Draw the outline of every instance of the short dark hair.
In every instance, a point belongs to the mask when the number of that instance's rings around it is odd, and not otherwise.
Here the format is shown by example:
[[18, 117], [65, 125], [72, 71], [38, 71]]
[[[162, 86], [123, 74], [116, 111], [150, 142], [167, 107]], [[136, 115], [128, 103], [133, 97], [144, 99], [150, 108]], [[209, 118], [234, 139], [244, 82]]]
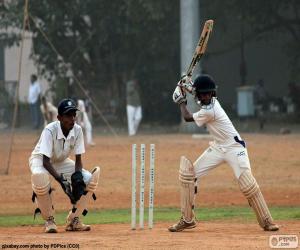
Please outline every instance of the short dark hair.
[[37, 79], [37, 76], [34, 74], [31, 75], [31, 80], [34, 81], [38, 80]]

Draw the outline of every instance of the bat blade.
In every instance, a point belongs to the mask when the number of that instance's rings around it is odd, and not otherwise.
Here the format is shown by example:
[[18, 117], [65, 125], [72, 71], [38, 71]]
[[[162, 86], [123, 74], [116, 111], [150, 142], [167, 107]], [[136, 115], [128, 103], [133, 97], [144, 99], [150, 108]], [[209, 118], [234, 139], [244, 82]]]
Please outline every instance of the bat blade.
[[213, 20], [207, 20], [205, 23], [201, 33], [200, 38], [197, 45], [191, 62], [186, 73], [187, 76], [191, 77], [195, 68], [196, 65], [200, 60], [202, 56], [205, 52], [207, 47], [208, 40], [212, 31], [214, 22]]

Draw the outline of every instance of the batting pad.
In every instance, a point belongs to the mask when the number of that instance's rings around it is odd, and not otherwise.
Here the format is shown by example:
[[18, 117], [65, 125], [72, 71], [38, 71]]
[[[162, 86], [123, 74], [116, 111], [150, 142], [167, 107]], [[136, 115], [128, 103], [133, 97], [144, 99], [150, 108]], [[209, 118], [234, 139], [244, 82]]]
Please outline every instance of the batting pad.
[[96, 166], [92, 171], [92, 176], [90, 181], [87, 185], [86, 190], [87, 192], [83, 195], [81, 197], [77, 202], [73, 209], [69, 212], [69, 216], [68, 214], [67, 220], [71, 221], [73, 218], [78, 217], [83, 214], [84, 216], [87, 212], [87, 203], [90, 198], [92, 198], [92, 194], [96, 191], [98, 184], [100, 173], [100, 167]]
[[253, 209], [256, 215], [259, 225], [263, 228], [267, 225], [274, 222], [273, 221], [273, 220], [267, 205], [262, 194], [258, 185], [250, 170], [247, 170], [243, 172], [239, 178], [238, 182], [239, 182], [240, 189], [245, 196], [247, 198], [250, 205]]
[[97, 166], [92, 170], [92, 176], [90, 181], [87, 186], [86, 190], [90, 192], [95, 192], [97, 188], [100, 174], [100, 168], [101, 167]]
[[53, 208], [52, 203], [52, 199], [50, 193], [50, 179], [48, 174], [42, 173], [40, 174], [34, 174], [31, 176], [32, 188], [34, 192], [36, 195], [36, 199], [37, 207], [41, 210], [41, 214], [43, 218], [43, 219], [47, 220], [49, 216], [53, 216], [54, 211]]
[[181, 183], [181, 211], [183, 219], [188, 223], [194, 220], [194, 204], [196, 189], [195, 184], [196, 186], [196, 182], [194, 168], [192, 162], [185, 157], [186, 156], [181, 156], [180, 163], [179, 175], [179, 179]]

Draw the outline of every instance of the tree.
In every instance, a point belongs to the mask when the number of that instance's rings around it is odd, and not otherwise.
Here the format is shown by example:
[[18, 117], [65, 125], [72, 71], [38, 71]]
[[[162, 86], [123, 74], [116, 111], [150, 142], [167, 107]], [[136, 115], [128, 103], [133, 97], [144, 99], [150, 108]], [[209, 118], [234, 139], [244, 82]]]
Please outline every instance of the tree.
[[223, 42], [216, 45], [215, 50], [211, 55], [223, 53], [238, 47], [241, 46], [240, 32], [236, 29], [243, 22], [244, 41], [249, 42], [262, 39], [280, 39], [283, 43], [283, 47], [290, 59], [291, 73], [290, 71], [291, 79], [300, 79], [300, 17], [299, 13], [300, 7], [300, 1], [296, 0], [288, 0], [284, 1], [278, 0], [267, 0], [263, 1], [257, 0], [244, 0], [246, 1], [233, 0], [223, 1], [216, 0], [204, 1], [203, 6], [206, 10], [206, 15], [212, 17], [216, 20], [216, 28], [221, 30], [223, 39]]
[[[106, 109], [112, 99], [116, 100], [122, 115], [125, 109], [124, 82], [130, 78], [134, 73], [142, 83], [143, 98], [146, 114], [152, 119], [157, 119], [155, 111], [165, 101], [163, 93], [169, 91], [178, 77], [175, 73], [179, 72], [179, 44], [173, 41], [178, 41], [178, 15], [174, 14], [178, 9], [178, 0], [171, 5], [165, 1], [127, 0], [91, 0], [81, 1], [77, 0], [53, 1], [42, 0], [37, 3], [29, 0], [29, 22], [27, 27], [30, 31], [33, 39], [33, 49], [31, 55], [38, 68], [39, 72], [49, 80], [56, 92], [62, 91], [63, 95], [78, 95], [78, 91], [74, 86], [68, 87], [72, 74], [83, 83], [84, 87], [90, 91], [102, 110]], [[4, 1], [0, 3], [1, 13], [0, 29], [14, 28], [22, 28], [24, 2], [20, 1]], [[1, 33], [0, 39], [5, 40], [8, 47], [20, 42], [20, 35], [16, 33]], [[151, 110], [152, 116], [147, 112]], [[75, 89], [75, 93], [69, 92]]]

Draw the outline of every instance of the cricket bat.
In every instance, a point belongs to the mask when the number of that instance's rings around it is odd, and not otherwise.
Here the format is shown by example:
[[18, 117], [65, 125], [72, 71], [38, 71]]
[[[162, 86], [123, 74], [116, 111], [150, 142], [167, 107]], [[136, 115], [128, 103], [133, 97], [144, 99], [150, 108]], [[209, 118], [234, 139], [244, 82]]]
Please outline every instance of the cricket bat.
[[194, 53], [193, 56], [192, 60], [186, 72], [187, 77], [191, 77], [196, 66], [205, 52], [207, 47], [208, 40], [213, 28], [213, 25], [214, 21], [212, 20], [207, 20], [204, 25], [203, 29], [201, 33], [200, 38]]

